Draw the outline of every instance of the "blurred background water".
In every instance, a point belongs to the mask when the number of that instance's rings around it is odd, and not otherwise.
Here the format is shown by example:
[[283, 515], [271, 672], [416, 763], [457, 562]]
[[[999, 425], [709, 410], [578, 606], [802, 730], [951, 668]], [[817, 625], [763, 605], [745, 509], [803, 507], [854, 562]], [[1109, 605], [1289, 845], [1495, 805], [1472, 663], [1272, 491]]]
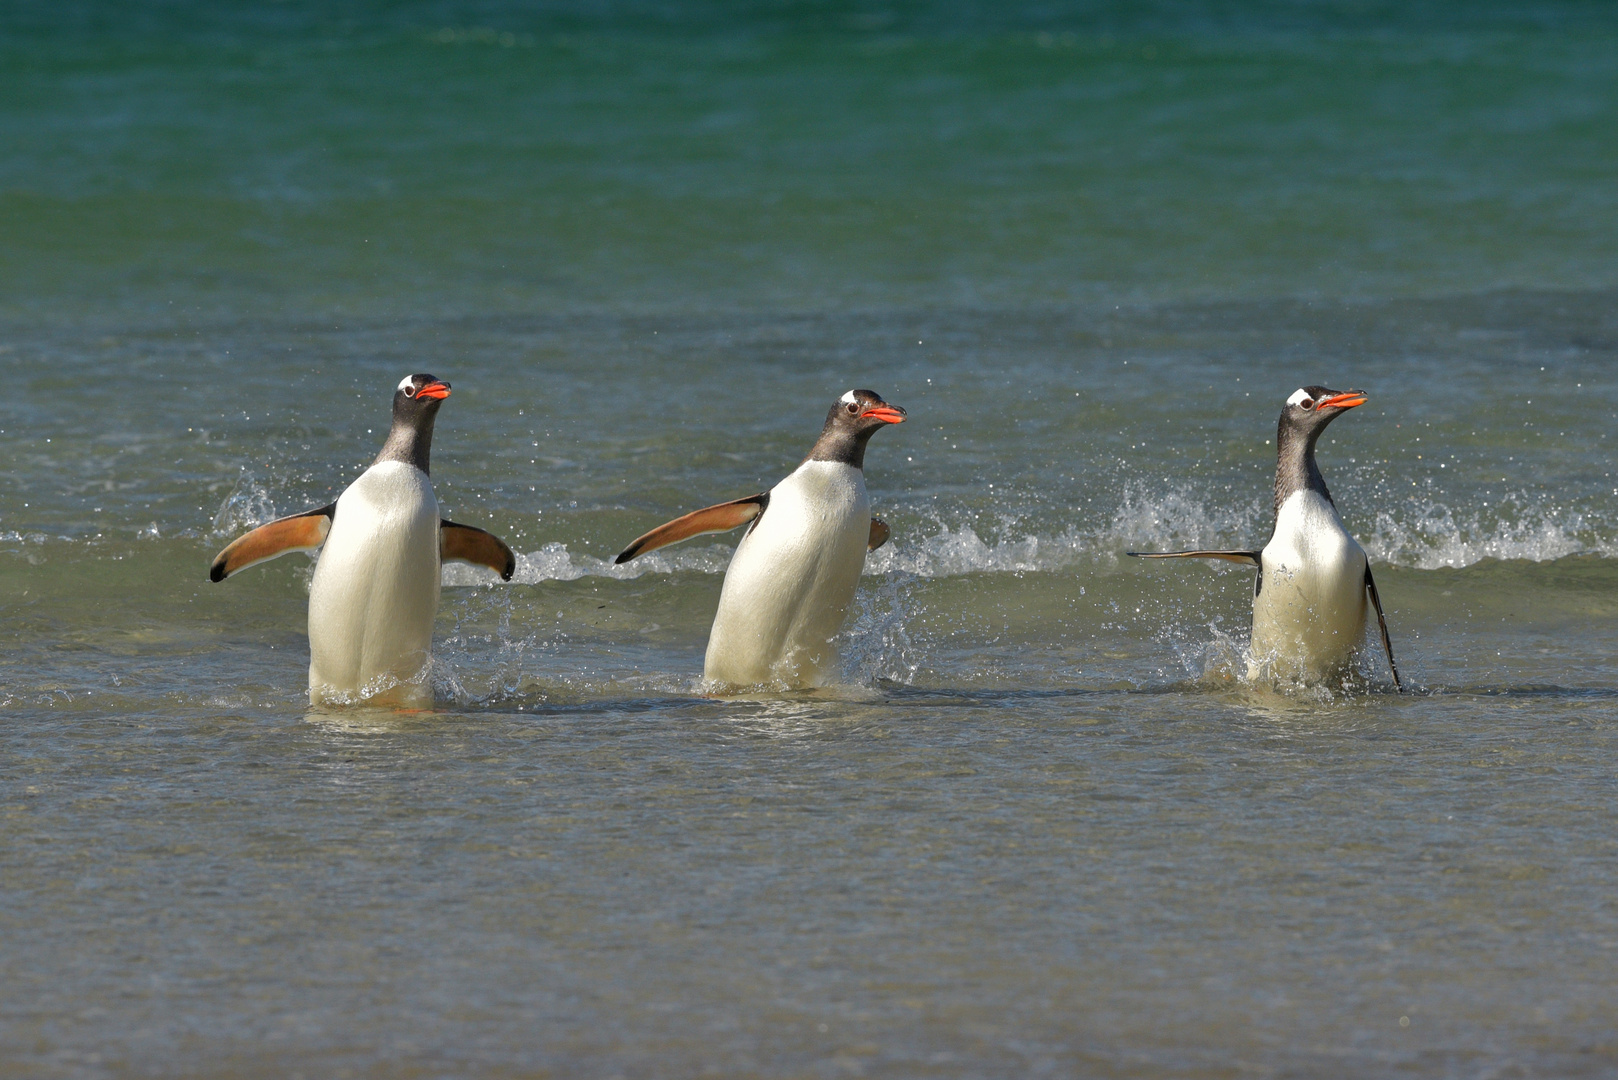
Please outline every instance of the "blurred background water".
[[[1618, 16], [1602, 3], [487, 4], [20, 4], [0, 10], [0, 604], [0, 1076], [578, 1075], [1605, 1076], [1618, 1070], [1618, 835], [1611, 764], [1618, 749], [1618, 381]], [[207, 559], [240, 529], [332, 498], [376, 453], [397, 379], [417, 370], [454, 382], [436, 433], [434, 483], [449, 515], [496, 530], [521, 554], [512, 584], [448, 568], [430, 714], [305, 709], [307, 558], [295, 555], [211, 587]], [[696, 682], [730, 538], [704, 538], [613, 569], [622, 544], [670, 515], [772, 485], [806, 450], [832, 397], [870, 386], [911, 413], [872, 442], [866, 477], [895, 539], [868, 562], [836, 692], [714, 701]], [[1323, 439], [1319, 461], [1346, 520], [1372, 557], [1411, 694], [1395, 696], [1373, 648], [1358, 688], [1277, 696], [1239, 684], [1252, 576], [1226, 566], [1135, 565], [1126, 549], [1262, 543], [1268, 533], [1275, 415], [1293, 388], [1316, 382], [1372, 395]]]

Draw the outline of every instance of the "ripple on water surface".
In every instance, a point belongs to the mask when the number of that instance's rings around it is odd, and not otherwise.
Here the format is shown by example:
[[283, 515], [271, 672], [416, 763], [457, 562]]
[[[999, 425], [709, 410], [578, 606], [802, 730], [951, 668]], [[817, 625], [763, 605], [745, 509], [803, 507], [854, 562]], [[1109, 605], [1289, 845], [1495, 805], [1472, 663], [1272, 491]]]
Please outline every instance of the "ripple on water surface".
[[[15, 483], [0, 493], [0, 677], [5, 961], [0, 1062], [26, 1075], [153, 1074], [190, 1055], [214, 1072], [639, 1072], [1172, 1075], [1609, 1074], [1614, 1060], [1613, 746], [1618, 625], [1608, 354], [1595, 349], [1605, 296], [1509, 304], [1533, 334], [1465, 338], [1484, 316], [1469, 302], [1252, 320], [1252, 309], [729, 319], [695, 322], [496, 320], [322, 329], [219, 325], [197, 337], [136, 333], [107, 355], [179, 390], [114, 409], [112, 389], [93, 383], [71, 407], [55, 377], [19, 376], [12, 392], [34, 427], [0, 431]], [[295, 555], [210, 586], [207, 559], [240, 528], [330, 499], [372, 456], [397, 372], [426, 366], [456, 383], [439, 425], [432, 472], [447, 512], [505, 535], [521, 556], [513, 582], [447, 567], [430, 712], [307, 708], [303, 624], [311, 560]], [[871, 558], [845, 637], [843, 682], [821, 693], [710, 699], [697, 678], [730, 544], [699, 541], [615, 568], [624, 542], [678, 511], [767, 488], [803, 454], [831, 396], [871, 384], [911, 413], [871, 446], [867, 480], [895, 539]], [[1326, 382], [1363, 385], [1373, 401], [1331, 427], [1319, 459], [1346, 520], [1370, 552], [1412, 694], [1394, 695], [1373, 647], [1352, 687], [1279, 695], [1240, 684], [1252, 572], [1221, 565], [1140, 565], [1125, 550], [1260, 543], [1267, 536], [1275, 413], [1322, 341]], [[713, 424], [713, 388], [740, 372], [752, 407]], [[1463, 376], [1437, 395], [1410, 349], [1440, 357]], [[20, 342], [45, 359], [92, 350], [46, 333]], [[592, 409], [614, 387], [612, 423]]]

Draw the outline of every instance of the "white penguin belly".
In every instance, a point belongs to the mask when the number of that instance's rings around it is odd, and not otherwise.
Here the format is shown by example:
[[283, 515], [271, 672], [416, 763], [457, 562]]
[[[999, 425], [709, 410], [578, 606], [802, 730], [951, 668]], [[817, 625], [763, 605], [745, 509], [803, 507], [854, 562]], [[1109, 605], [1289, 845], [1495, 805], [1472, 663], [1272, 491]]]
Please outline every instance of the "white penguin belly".
[[1344, 526], [1334, 507], [1318, 493], [1305, 490], [1290, 496], [1278, 513], [1274, 535], [1262, 553], [1261, 583], [1254, 600], [1250, 679], [1267, 673], [1278, 678], [1317, 682], [1339, 676], [1348, 670], [1365, 629], [1367, 607], [1365, 584], [1366, 555]]
[[705, 677], [712, 682], [734, 686], [768, 685], [790, 689], [820, 685], [825, 670], [836, 661], [832, 640], [840, 630], [863, 569], [871, 521], [862, 470], [834, 462], [808, 461], [772, 489], [765, 511], [739, 544], [727, 571], [705, 658]]
[[[311, 587], [308, 626], [311, 655], [309, 674], [311, 701], [344, 700], [386, 689], [418, 675], [428, 660], [440, 588], [439, 509], [428, 477], [413, 465], [386, 461], [370, 468], [338, 498], [330, 532], [319, 557]], [[418, 687], [402, 696], [417, 699], [424, 691]]]

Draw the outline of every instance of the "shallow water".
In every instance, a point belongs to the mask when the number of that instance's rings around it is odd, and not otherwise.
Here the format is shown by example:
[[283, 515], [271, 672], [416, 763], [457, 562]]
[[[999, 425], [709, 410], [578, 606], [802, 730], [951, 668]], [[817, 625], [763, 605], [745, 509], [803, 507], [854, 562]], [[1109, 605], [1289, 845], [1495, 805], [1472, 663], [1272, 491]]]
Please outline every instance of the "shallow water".
[[[1347, 8], [1020, 10], [992, 20], [959, 11], [601, 9], [588, 17], [429, 5], [329, 20], [291, 6], [232, 20], [203, 7], [136, 16], [106, 8], [4, 27], [0, 127], [23, 148], [0, 164], [0, 348], [8, 405], [0, 422], [0, 957], [0, 1075], [601, 1075], [1602, 1076], [1618, 1071], [1618, 846], [1611, 763], [1618, 748], [1618, 288], [1610, 18], [1574, 4], [1369, 15]], [[330, 500], [376, 453], [397, 379], [425, 369], [450, 380], [432, 466], [446, 514], [502, 534], [521, 555], [514, 582], [448, 567], [428, 713], [305, 706], [307, 557], [294, 555], [210, 586], [207, 560], [243, 527]], [[911, 412], [870, 445], [867, 484], [895, 539], [870, 558], [832, 691], [712, 700], [697, 682], [729, 542], [707, 537], [613, 568], [626, 541], [677, 512], [766, 488], [799, 460], [835, 395], [867, 385]], [[1372, 641], [1351, 687], [1275, 694], [1240, 683], [1252, 573], [1223, 565], [1139, 564], [1125, 550], [1261, 543], [1268, 534], [1275, 417], [1292, 388], [1315, 381], [1371, 394], [1322, 438], [1319, 461], [1347, 523], [1371, 554], [1409, 694], [1396, 695]]]

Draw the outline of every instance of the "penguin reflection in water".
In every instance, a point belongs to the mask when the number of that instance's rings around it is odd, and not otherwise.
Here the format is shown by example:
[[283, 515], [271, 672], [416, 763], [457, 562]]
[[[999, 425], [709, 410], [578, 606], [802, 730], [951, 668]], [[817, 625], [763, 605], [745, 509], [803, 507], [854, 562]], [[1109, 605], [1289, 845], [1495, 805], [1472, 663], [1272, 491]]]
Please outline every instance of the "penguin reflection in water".
[[709, 683], [732, 688], [760, 686], [796, 689], [819, 686], [836, 657], [832, 644], [854, 596], [867, 552], [886, 542], [890, 529], [872, 516], [863, 477], [864, 454], [871, 435], [886, 425], [901, 423], [906, 414], [870, 390], [851, 390], [832, 405], [820, 436], [801, 465], [769, 491], [699, 510], [667, 523], [634, 540], [615, 560], [618, 564], [695, 535], [728, 531], [751, 522], [727, 569], [706, 652], [704, 674]]
[[308, 612], [310, 702], [344, 702], [374, 695], [414, 703], [430, 698], [430, 690], [417, 680], [429, 659], [433, 626], [440, 595], [440, 566], [446, 559], [487, 566], [509, 581], [516, 562], [505, 542], [483, 530], [442, 520], [428, 473], [430, 446], [437, 413], [451, 386], [427, 373], [404, 378], [393, 396], [392, 428], [376, 461], [331, 504], [264, 524], [234, 541], [213, 560], [209, 578], [216, 583], [238, 571], [292, 551], [323, 549], [312, 579]]
[[1254, 595], [1249, 680], [1267, 674], [1281, 679], [1312, 683], [1340, 678], [1348, 673], [1367, 621], [1367, 596], [1375, 609], [1382, 642], [1397, 690], [1402, 688], [1379, 595], [1363, 549], [1345, 528], [1315, 460], [1315, 445], [1322, 431], [1339, 415], [1366, 402], [1366, 396], [1356, 391], [1340, 393], [1321, 386], [1307, 386], [1292, 393], [1281, 413], [1278, 428], [1278, 461], [1274, 491], [1275, 522], [1271, 538], [1263, 550], [1195, 551], [1164, 553], [1127, 553], [1142, 558], [1213, 558], [1255, 565], [1259, 570]]

